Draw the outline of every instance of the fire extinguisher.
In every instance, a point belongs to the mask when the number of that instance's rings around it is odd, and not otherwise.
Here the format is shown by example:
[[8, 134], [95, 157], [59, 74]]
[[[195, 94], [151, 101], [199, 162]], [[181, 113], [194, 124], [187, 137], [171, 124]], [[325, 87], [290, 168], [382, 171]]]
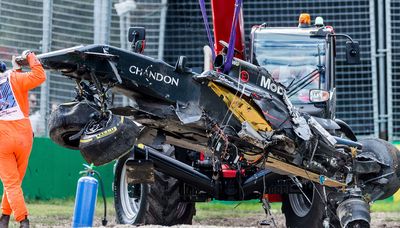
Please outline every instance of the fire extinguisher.
[[[101, 177], [99, 173], [93, 169], [93, 164], [90, 165], [84, 164], [85, 170], [81, 171], [80, 174], [85, 174], [78, 181], [75, 202], [73, 218], [72, 227], [93, 227], [93, 220], [94, 216], [97, 197], [98, 182], [100, 182], [100, 186], [104, 203], [104, 217], [102, 221], [102, 225], [105, 226], [107, 225], [106, 213], [107, 209], [103, 183]], [[99, 181], [93, 176], [96, 175]]]

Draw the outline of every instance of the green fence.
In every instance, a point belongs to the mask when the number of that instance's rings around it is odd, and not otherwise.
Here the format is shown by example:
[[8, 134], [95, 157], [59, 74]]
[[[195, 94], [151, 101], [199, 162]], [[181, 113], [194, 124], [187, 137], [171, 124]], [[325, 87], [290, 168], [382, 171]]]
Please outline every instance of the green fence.
[[[23, 184], [23, 189], [25, 197], [29, 199], [40, 199], [63, 198], [75, 197], [77, 182], [80, 176], [79, 171], [83, 170], [83, 163], [86, 163], [81, 156], [79, 151], [76, 151], [63, 148], [55, 144], [49, 138], [35, 138], [29, 164]], [[111, 197], [112, 193], [113, 169], [113, 164], [108, 164], [104, 166], [96, 168], [101, 174], [105, 186], [106, 194]], [[0, 193], [2, 194], [3, 190], [1, 183]]]

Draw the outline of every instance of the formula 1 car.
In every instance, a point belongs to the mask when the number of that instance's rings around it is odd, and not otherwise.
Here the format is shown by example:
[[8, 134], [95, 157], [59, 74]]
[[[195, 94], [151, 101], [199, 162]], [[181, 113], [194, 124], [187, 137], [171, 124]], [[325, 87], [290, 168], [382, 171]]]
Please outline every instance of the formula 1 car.
[[[289, 227], [369, 227], [370, 220], [369, 203], [392, 196], [400, 187], [400, 153], [394, 146], [380, 139], [364, 139], [359, 142], [346, 124], [328, 117], [332, 97], [308, 104], [324, 112], [301, 112], [289, 96], [297, 94], [319, 76], [319, 83], [328, 82], [331, 61], [318, 61], [314, 69], [297, 80], [286, 84], [276, 79], [262, 64], [255, 61], [245, 61], [238, 58], [229, 59], [229, 45], [215, 57], [212, 67], [201, 73], [194, 73], [187, 65], [185, 57], [180, 57], [174, 66], [141, 54], [144, 46], [144, 30], [140, 28], [130, 28], [129, 39], [132, 43], [132, 52], [107, 45], [79, 46], [39, 55], [40, 60], [46, 69], [56, 70], [77, 82], [77, 97], [73, 102], [62, 104], [52, 113], [49, 121], [50, 137], [57, 143], [66, 147], [80, 150], [84, 158], [90, 163], [101, 165], [117, 159], [114, 186], [117, 217], [121, 223], [138, 224], [142, 223], [168, 225], [191, 223], [195, 210], [194, 203], [212, 199], [237, 201], [260, 198], [266, 205], [276, 193], [283, 201], [282, 209]], [[333, 57], [332, 46], [333, 38], [331, 30], [315, 27], [301, 30], [305, 38], [311, 41], [328, 42], [322, 50], [318, 44], [313, 53], [320, 60], [325, 55]], [[129, 96], [134, 102], [133, 106], [113, 108], [111, 90]], [[323, 97], [324, 91], [309, 89], [309, 99]]]

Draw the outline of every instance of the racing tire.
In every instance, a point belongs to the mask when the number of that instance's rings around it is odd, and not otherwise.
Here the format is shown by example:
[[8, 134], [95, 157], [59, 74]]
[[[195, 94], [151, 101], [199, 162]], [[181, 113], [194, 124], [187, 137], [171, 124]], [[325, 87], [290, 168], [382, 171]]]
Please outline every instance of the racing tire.
[[[382, 200], [387, 198], [391, 196], [397, 192], [400, 186], [400, 151], [392, 144], [384, 140], [376, 138], [369, 138], [360, 140], [363, 146], [362, 153], [372, 153], [377, 160], [385, 164], [381, 169], [379, 173], [375, 174], [366, 174], [365, 179], [367, 180], [372, 178], [381, 176], [386, 175], [387, 180], [387, 184], [376, 184], [373, 182], [371, 182], [365, 186], [365, 190], [370, 194], [373, 200]], [[391, 175], [387, 175], [391, 173]]]
[[128, 153], [133, 147], [140, 132], [140, 128], [133, 121], [126, 117], [122, 116], [114, 115], [110, 113], [109, 116], [100, 120], [93, 120], [86, 126], [80, 139], [79, 148], [84, 159], [90, 164], [92, 163], [97, 166], [103, 165], [112, 161]]
[[79, 150], [79, 137], [74, 140], [70, 140], [69, 137], [74, 135], [81, 131], [81, 129], [91, 120], [90, 116], [98, 111], [87, 103], [83, 102], [74, 101], [72, 102], [64, 103], [59, 105], [51, 114], [49, 118], [49, 135], [52, 140], [59, 145], [70, 149]]
[[166, 226], [171, 226], [181, 224], [192, 224], [192, 220], [195, 213], [195, 203], [191, 202], [184, 202], [180, 201], [179, 183], [177, 179], [170, 177], [162, 172], [154, 171], [154, 178], [155, 182], [152, 184], [142, 184], [128, 185], [126, 178], [126, 168], [125, 163], [129, 156], [124, 156], [118, 160], [115, 166], [115, 173], [113, 189], [114, 191], [114, 198], [117, 221], [121, 224], [154, 224]]
[[340, 127], [340, 129], [335, 131], [337, 132], [336, 133], [339, 137], [351, 140], [356, 142], [358, 141], [356, 136], [351, 128], [348, 124], [343, 121], [339, 119], [335, 119], [335, 121]]
[[[301, 228], [305, 227], [312, 228], [318, 228], [323, 227], [323, 222], [326, 216], [325, 207], [325, 203], [321, 197], [323, 193], [322, 186], [317, 184], [315, 184], [316, 189], [313, 187], [311, 182], [308, 182], [307, 188], [303, 188], [304, 193], [306, 194], [308, 198], [311, 202], [311, 205], [302, 193], [294, 194], [286, 194], [282, 195], [282, 212], [286, 219], [286, 227], [291, 228]], [[335, 221], [331, 221], [330, 227], [340, 227], [340, 225]], [[335, 217], [335, 215], [329, 217]]]

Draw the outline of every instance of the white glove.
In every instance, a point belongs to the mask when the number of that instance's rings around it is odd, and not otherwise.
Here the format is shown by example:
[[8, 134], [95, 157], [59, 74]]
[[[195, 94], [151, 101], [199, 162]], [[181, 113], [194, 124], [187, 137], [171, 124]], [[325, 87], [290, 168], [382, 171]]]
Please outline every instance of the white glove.
[[29, 50], [24, 50], [21, 55], [21, 56], [23, 59], [27, 59], [27, 56], [31, 53], [33, 53]]
[[21, 70], [22, 69], [21, 65], [19, 65], [16, 61], [16, 56], [13, 55], [12, 58], [12, 69], [15, 70]]

